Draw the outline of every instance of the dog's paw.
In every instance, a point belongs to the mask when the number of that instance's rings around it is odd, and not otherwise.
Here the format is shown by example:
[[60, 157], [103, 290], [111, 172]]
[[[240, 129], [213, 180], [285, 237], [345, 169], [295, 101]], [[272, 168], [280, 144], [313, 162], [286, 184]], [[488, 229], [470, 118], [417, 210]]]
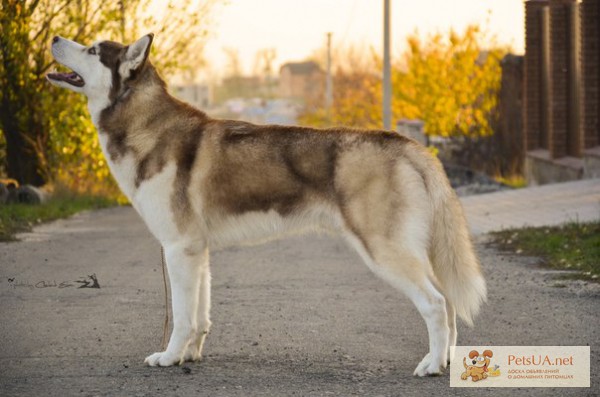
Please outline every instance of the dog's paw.
[[186, 350], [186, 352], [183, 357], [183, 361], [188, 362], [193, 362], [201, 360], [201, 353], [199, 349], [196, 345], [190, 344]]
[[175, 365], [180, 365], [183, 361], [180, 356], [164, 351], [166, 352], [158, 352], [151, 355], [145, 358], [144, 363], [150, 366], [159, 366], [163, 367]]
[[209, 331], [208, 330], [209, 324], [204, 331], [197, 332], [195, 338], [188, 345], [186, 349], [185, 353], [183, 357], [183, 361], [190, 361], [192, 362], [201, 360], [202, 356], [201, 354], [203, 349], [204, 342]]
[[424, 376], [436, 376], [442, 374], [442, 367], [446, 367], [439, 363], [433, 362], [432, 357], [429, 352], [422, 360], [416, 368], [413, 374], [415, 376], [423, 377]]

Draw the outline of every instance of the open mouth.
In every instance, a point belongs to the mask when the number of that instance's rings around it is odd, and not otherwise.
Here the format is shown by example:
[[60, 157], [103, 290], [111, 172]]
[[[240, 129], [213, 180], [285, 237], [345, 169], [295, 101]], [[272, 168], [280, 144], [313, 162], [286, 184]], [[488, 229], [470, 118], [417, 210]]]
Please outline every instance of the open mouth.
[[52, 80], [65, 82], [76, 87], [83, 87], [85, 84], [85, 82], [81, 76], [75, 72], [64, 73], [58, 72], [51, 72], [53, 73], [48, 73], [47, 77]]

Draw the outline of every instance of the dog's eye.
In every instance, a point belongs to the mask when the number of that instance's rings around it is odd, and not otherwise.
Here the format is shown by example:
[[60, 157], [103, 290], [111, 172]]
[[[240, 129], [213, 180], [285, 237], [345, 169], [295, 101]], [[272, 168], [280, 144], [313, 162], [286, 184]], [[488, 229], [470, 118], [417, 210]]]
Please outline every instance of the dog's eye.
[[92, 55], [96, 55], [96, 51], [94, 47], [90, 48], [90, 50], [89, 48], [88, 53]]

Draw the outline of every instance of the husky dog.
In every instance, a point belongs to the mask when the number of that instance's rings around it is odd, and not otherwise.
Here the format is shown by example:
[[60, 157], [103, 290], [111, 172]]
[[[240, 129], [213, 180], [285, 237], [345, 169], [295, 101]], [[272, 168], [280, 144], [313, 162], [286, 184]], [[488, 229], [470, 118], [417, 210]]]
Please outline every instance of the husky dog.
[[413, 372], [419, 376], [439, 374], [447, 364], [449, 347], [457, 344], [456, 315], [470, 325], [486, 295], [486, 286], [470, 238], [462, 208], [439, 163], [423, 146], [397, 133], [336, 128], [321, 130], [309, 128], [252, 124], [240, 121], [217, 120], [169, 95], [165, 84], [148, 58], [153, 37], [150, 33], [129, 46], [110, 41], [99, 41], [88, 47], [57, 36], [52, 41], [52, 53], [56, 61], [73, 71], [66, 73], [52, 72], [47, 77], [52, 84], [86, 94], [91, 117], [98, 131], [101, 146], [114, 177], [150, 230], [164, 247], [172, 294], [173, 329], [167, 349], [148, 356], [144, 361], [151, 366], [169, 366], [200, 359], [204, 341], [209, 329], [210, 289], [209, 248], [221, 247], [249, 240], [261, 240], [294, 231], [309, 229], [336, 232], [344, 236], [373, 272], [409, 297], [425, 320], [429, 336], [429, 351]]

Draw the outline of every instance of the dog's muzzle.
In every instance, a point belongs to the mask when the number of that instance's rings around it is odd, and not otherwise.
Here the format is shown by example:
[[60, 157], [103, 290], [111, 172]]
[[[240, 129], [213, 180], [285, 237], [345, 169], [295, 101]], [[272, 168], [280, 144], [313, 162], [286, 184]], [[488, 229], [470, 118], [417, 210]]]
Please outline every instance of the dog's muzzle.
[[[61, 81], [69, 84], [76, 87], [84, 87], [85, 83], [84, 79], [80, 75], [73, 71], [69, 72], [51, 72], [47, 74], [47, 79], [55, 81]], [[52, 48], [53, 56], [57, 59], [55, 45], [58, 45], [62, 39], [58, 36], [54, 36], [52, 40]]]

